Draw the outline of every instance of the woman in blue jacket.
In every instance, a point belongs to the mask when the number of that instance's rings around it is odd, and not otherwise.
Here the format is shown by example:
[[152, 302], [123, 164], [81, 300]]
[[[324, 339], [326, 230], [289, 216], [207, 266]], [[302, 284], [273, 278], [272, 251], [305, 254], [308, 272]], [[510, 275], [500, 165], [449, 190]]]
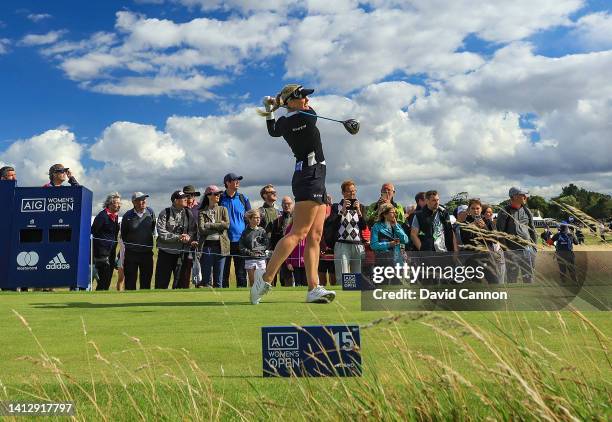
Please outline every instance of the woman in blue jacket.
[[379, 209], [378, 220], [373, 226], [371, 230], [371, 248], [376, 253], [377, 263], [384, 265], [392, 266], [398, 263], [403, 263], [403, 257], [401, 251], [401, 244], [407, 245], [410, 239], [397, 221], [395, 208], [390, 204], [384, 204]]

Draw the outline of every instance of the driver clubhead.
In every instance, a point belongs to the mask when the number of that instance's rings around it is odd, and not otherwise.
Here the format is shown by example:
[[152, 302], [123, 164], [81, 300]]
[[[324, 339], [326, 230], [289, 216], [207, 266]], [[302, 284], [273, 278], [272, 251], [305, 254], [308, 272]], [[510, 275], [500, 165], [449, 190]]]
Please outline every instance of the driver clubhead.
[[354, 119], [350, 119], [343, 122], [343, 125], [348, 132], [353, 135], [357, 134], [359, 132], [360, 126], [360, 122]]

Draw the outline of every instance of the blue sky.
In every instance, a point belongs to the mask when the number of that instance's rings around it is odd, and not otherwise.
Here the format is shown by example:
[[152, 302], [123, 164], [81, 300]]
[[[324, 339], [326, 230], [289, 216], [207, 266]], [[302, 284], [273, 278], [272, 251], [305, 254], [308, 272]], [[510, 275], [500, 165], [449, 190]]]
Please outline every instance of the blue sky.
[[[523, 183], [552, 196], [565, 183], [580, 181], [594, 189], [609, 190], [610, 186], [602, 181], [612, 170], [604, 158], [578, 154], [573, 144], [583, 142], [607, 154], [611, 145], [598, 139], [608, 132], [612, 100], [603, 70], [611, 62], [612, 38], [609, 2], [572, 0], [548, 1], [519, 1], [492, 8], [476, 0], [413, 2], [343, 0], [339, 2], [275, 0], [267, 4], [250, 1], [178, 0], [141, 0], [137, 1], [5, 1], [0, 4], [0, 87], [4, 98], [0, 105], [0, 162], [20, 166], [22, 183], [38, 183], [38, 167], [46, 168], [49, 161], [66, 160], [81, 170], [83, 179], [97, 190], [110, 185], [123, 192], [134, 190], [122, 180], [130, 176], [140, 184], [156, 179], [160, 193], [193, 176], [193, 167], [200, 167], [199, 186], [219, 181], [224, 168], [240, 167], [255, 181], [270, 180], [286, 188], [287, 169], [276, 170], [267, 163], [290, 163], [286, 146], [271, 144], [253, 110], [263, 95], [274, 95], [285, 83], [296, 81], [317, 88], [312, 104], [338, 118], [359, 117], [364, 128], [356, 139], [346, 140], [340, 128], [321, 122], [328, 154], [338, 154], [329, 178], [335, 184], [348, 177], [356, 178], [369, 196], [388, 178], [400, 185], [406, 200], [428, 183], [449, 194], [463, 187], [476, 166], [483, 183], [468, 185], [482, 197], [501, 198], [508, 183]], [[254, 160], [247, 138], [261, 142], [267, 156]], [[560, 171], [541, 171], [532, 158], [540, 154]], [[382, 169], [362, 161], [364, 157], [387, 161]], [[157, 181], [160, 172], [172, 173], [171, 182]], [[433, 159], [438, 169], [423, 170], [423, 162]], [[53, 146], [49, 152], [31, 153], [41, 149], [38, 143]], [[466, 147], [480, 152], [463, 157]], [[243, 154], [248, 163], [234, 163]], [[195, 150], [203, 155], [193, 160]], [[258, 190], [247, 183], [245, 189]]]

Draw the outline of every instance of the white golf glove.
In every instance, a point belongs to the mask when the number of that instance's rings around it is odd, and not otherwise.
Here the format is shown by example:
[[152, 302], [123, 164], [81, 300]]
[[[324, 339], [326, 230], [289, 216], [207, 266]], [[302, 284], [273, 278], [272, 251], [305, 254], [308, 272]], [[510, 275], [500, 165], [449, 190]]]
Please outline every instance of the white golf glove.
[[267, 96], [263, 97], [262, 102], [265, 108], [266, 112], [270, 113], [267, 117], [268, 120], [274, 119], [274, 116], [272, 111], [275, 101], [276, 100], [272, 97], [271, 96]]

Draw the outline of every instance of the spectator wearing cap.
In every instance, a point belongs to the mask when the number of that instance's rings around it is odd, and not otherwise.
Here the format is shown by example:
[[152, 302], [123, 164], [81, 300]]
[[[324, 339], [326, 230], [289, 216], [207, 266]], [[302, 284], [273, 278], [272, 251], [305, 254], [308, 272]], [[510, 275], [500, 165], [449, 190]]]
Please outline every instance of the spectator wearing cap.
[[240, 254], [239, 242], [242, 234], [246, 227], [245, 214], [251, 207], [248, 197], [238, 191], [242, 177], [233, 173], [229, 173], [224, 176], [225, 190], [221, 196], [219, 205], [225, 207], [228, 211], [230, 224], [228, 234], [230, 241], [230, 254], [227, 258], [224, 266], [223, 287], [229, 287], [230, 264], [233, 256], [237, 287], [247, 287], [247, 277], [246, 273], [244, 259]]
[[71, 172], [69, 168], [65, 167], [61, 164], [55, 164], [50, 167], [49, 172], [49, 177], [50, 181], [42, 187], [57, 187], [62, 186], [66, 182], [71, 186], [80, 186], [73, 174]]
[[199, 211], [198, 224], [200, 248], [202, 252], [200, 259], [203, 283], [208, 284], [212, 275], [212, 281], [214, 286], [220, 288], [223, 286], [223, 274], [226, 256], [230, 254], [231, 245], [228, 235], [228, 229], [230, 226], [229, 214], [227, 208], [219, 205], [220, 197], [222, 193], [220, 189], [214, 185], [210, 185], [205, 190], [204, 197]]
[[[197, 224], [200, 205], [197, 199], [201, 194], [198, 190], [197, 192], [194, 185], [188, 185], [183, 187], [182, 191], [187, 195], [187, 204], [186, 209], [191, 212]], [[191, 272], [193, 264], [193, 260], [196, 253], [196, 248], [192, 248], [183, 264], [185, 267], [182, 275], [184, 279], [181, 280], [181, 284], [189, 286], [191, 279]]]
[[187, 195], [183, 191], [177, 190], [171, 196], [172, 206], [165, 209], [159, 214], [157, 221], [157, 230], [158, 236], [157, 241], [158, 253], [155, 274], [155, 289], [168, 289], [171, 277], [173, 275], [173, 288], [188, 288], [189, 284], [182, 284], [184, 268], [183, 264], [192, 245], [197, 247], [197, 224], [192, 214], [187, 208]]
[[507, 250], [505, 253], [507, 265], [506, 279], [508, 283], [513, 283], [517, 282], [519, 275], [523, 282], [528, 283], [533, 281], [534, 262], [537, 242], [537, 236], [533, 219], [533, 214], [526, 205], [529, 193], [527, 190], [517, 187], [513, 187], [509, 189], [510, 204], [501, 209], [498, 215], [496, 225], [498, 231], [511, 235], [512, 236], [504, 241]]
[[134, 192], [131, 197], [133, 208], [125, 213], [122, 219], [121, 226], [121, 237], [125, 250], [123, 266], [125, 279], [125, 290], [136, 290], [136, 282], [139, 275], [139, 281], [140, 289], [150, 289], [153, 270], [153, 235], [155, 230], [156, 218], [153, 209], [147, 206], [147, 198], [150, 196], [142, 192]]
[[13, 166], [5, 166], [1, 168], [0, 169], [0, 180], [12, 181], [16, 181], [17, 180], [16, 176], [16, 172]]
[[117, 246], [117, 239], [120, 229], [118, 215], [121, 205], [121, 198], [119, 193], [115, 192], [108, 195], [104, 202], [104, 209], [97, 214], [92, 224], [91, 230], [91, 234], [93, 238], [93, 259], [99, 278], [96, 288], [96, 290], [107, 290], [109, 289], [115, 265], [116, 252]]
[[380, 196], [377, 202], [371, 204], [367, 207], [366, 214], [366, 221], [370, 227], [374, 225], [378, 218], [379, 207], [383, 204], [390, 203], [396, 208], [396, 219], [401, 225], [405, 220], [405, 216], [403, 206], [394, 201], [395, 189], [393, 184], [388, 182], [383, 184], [381, 188]]

